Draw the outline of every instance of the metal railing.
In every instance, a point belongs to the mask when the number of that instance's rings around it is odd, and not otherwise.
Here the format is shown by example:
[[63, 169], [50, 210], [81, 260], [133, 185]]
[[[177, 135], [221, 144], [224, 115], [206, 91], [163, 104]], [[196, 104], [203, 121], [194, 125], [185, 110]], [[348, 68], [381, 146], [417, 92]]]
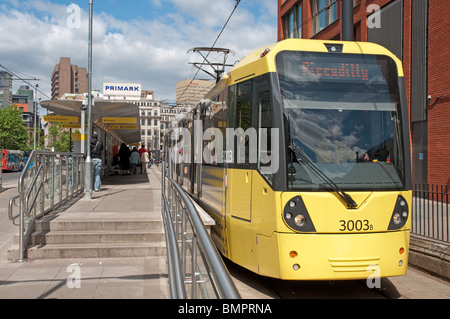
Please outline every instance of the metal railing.
[[[19, 261], [26, 260], [27, 247], [37, 219], [42, 217], [59, 205], [78, 195], [84, 191], [84, 161], [83, 154], [65, 153], [42, 151], [33, 151], [30, 156], [23, 170], [18, 182], [18, 194], [10, 199], [8, 209], [8, 214], [9, 218], [15, 225], [19, 226]], [[18, 212], [14, 211], [18, 208]]]
[[[241, 299], [225, 265], [213, 243], [194, 205], [182, 189], [172, 178], [172, 170], [169, 158], [168, 184], [165, 183], [165, 161], [162, 166], [162, 211], [166, 236], [170, 294], [173, 299]], [[190, 289], [185, 288], [190, 284]], [[166, 198], [166, 188], [168, 193]]]
[[450, 213], [449, 204], [449, 196], [448, 187], [443, 185], [415, 184], [413, 190], [413, 208], [411, 233], [444, 242], [450, 242], [449, 232], [450, 233], [449, 215]]

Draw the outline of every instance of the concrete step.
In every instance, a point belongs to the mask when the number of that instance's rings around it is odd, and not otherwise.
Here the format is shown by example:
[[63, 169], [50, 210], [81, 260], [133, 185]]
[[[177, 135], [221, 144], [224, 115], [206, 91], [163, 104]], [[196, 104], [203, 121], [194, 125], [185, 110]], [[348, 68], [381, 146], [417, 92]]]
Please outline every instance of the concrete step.
[[153, 220], [149, 219], [143, 220], [120, 220], [108, 219], [104, 220], [100, 219], [81, 220], [77, 219], [56, 219], [49, 221], [40, 221], [36, 223], [36, 232], [55, 231], [75, 231], [102, 230], [163, 230], [163, 224], [162, 220]]
[[68, 244], [91, 244], [95, 243], [99, 244], [108, 243], [110, 244], [115, 243], [127, 243], [136, 242], [138, 243], [163, 242], [165, 239], [163, 231], [141, 230], [106, 230], [102, 229], [100, 230], [91, 230], [75, 231], [71, 230], [67, 231], [48, 231], [50, 232], [43, 231], [33, 234], [31, 241], [34, 245]]
[[[53, 259], [76, 258], [106, 258], [129, 257], [145, 257], [166, 256], [165, 242], [153, 242], [151, 243], [127, 243], [81, 244], [62, 244], [40, 245], [35, 245], [29, 248], [27, 254], [27, 258], [32, 260], [37, 259]], [[19, 251], [18, 246], [13, 246], [7, 252], [9, 260], [15, 260], [19, 258]]]
[[[36, 224], [36, 230], [32, 235], [27, 254], [28, 259], [80, 258], [139, 257], [161, 256], [166, 255], [164, 229], [162, 219], [150, 218], [137, 214], [132, 218], [123, 218], [113, 213], [103, 213], [98, 216], [91, 214], [83, 214], [71, 213], [70, 215], [60, 216], [52, 216], [41, 219]], [[11, 247], [7, 253], [9, 261], [19, 259], [18, 236], [15, 236], [14, 241], [15, 246]]]

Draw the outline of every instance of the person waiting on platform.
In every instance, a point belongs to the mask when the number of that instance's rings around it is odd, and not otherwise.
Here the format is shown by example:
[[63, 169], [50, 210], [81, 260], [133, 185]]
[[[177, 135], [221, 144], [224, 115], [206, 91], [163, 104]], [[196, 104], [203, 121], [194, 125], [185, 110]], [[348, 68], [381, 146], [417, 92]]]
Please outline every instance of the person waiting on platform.
[[130, 174], [130, 151], [126, 144], [124, 143], [122, 143], [118, 155], [119, 153], [119, 164], [122, 171], [122, 175]]
[[140, 162], [139, 154], [136, 147], [133, 147], [130, 158], [130, 162], [132, 167], [132, 171], [133, 175], [136, 174], [137, 167]]
[[93, 132], [91, 142], [91, 153], [93, 170], [94, 182], [94, 189], [97, 193], [100, 189], [101, 185], [101, 178], [102, 160], [102, 156], [103, 146], [102, 142], [98, 140], [97, 132]]
[[149, 158], [148, 151], [144, 148], [140, 158], [141, 162], [141, 174], [143, 173], [147, 173], [147, 163], [149, 162]]
[[[138, 150], [139, 156], [139, 157], [141, 160], [142, 163], [142, 155], [146, 149], [144, 144], [142, 144], [140, 149]], [[143, 173], [143, 169], [142, 165], [140, 165], [141, 169], [141, 174]]]

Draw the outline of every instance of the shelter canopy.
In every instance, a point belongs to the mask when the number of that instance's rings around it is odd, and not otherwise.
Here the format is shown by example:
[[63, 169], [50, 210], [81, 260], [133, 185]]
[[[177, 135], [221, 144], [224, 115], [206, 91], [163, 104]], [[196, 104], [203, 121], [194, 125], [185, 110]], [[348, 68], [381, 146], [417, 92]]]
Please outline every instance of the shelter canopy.
[[[138, 106], [129, 102], [111, 101], [96, 98], [93, 100], [92, 111], [92, 123], [100, 127], [126, 144], [139, 143], [141, 139], [140, 132], [139, 110]], [[41, 106], [54, 113], [61, 116], [78, 116], [80, 124], [81, 108], [84, 103], [82, 100], [49, 100], [41, 102]], [[125, 118], [136, 118], [136, 129], [114, 129], [110, 128], [111, 124], [102, 123], [102, 117]], [[87, 122], [87, 110], [86, 113], [86, 124]]]

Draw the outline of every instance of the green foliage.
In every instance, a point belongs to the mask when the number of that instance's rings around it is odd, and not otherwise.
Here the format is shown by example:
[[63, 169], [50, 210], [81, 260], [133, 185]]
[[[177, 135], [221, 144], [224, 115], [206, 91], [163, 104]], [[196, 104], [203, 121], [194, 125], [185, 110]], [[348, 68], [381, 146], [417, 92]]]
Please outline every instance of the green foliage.
[[0, 109], [0, 148], [3, 149], [19, 150], [23, 150], [27, 148], [28, 133], [26, 128], [23, 123], [22, 118], [22, 112], [16, 105], [12, 105], [4, 109]]
[[49, 129], [49, 145], [50, 147], [54, 147], [56, 152], [69, 152], [70, 148], [70, 132], [66, 130], [65, 130], [61, 127], [61, 123], [52, 123], [52, 124]]

